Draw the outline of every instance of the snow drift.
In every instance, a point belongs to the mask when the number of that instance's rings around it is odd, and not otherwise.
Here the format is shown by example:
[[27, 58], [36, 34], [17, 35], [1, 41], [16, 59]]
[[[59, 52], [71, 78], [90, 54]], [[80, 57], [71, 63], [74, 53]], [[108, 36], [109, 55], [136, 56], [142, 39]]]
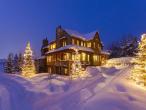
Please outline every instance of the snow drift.
[[0, 75], [0, 110], [98, 110], [96, 109], [103, 110], [146, 110], [146, 104], [145, 106], [146, 98], [146, 90], [137, 86], [131, 81], [127, 79], [128, 74], [129, 75], [131, 68], [127, 67], [118, 69], [114, 67], [88, 67], [86, 71], [92, 75], [84, 80], [80, 79], [76, 80], [71, 80], [68, 76], [64, 76], [54, 75], [50, 78], [47, 73], [38, 74], [38, 75], [31, 79], [25, 79], [17, 75], [3, 75], [5, 74]]

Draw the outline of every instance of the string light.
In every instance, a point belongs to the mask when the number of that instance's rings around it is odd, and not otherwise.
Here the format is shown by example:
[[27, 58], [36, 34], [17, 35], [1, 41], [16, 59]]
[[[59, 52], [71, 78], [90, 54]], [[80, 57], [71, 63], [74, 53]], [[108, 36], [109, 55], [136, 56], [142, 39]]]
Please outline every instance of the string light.
[[30, 78], [34, 76], [36, 72], [35, 66], [33, 58], [33, 54], [30, 44], [30, 42], [28, 42], [24, 53], [24, 58], [22, 68], [22, 76], [27, 77], [25, 78]]
[[83, 79], [87, 77], [88, 76], [87, 72], [83, 69], [80, 61], [80, 55], [78, 51], [79, 50], [75, 48], [71, 48], [75, 51], [75, 56], [72, 66], [72, 68], [71, 73], [72, 71], [71, 77], [72, 79], [76, 79], [80, 78]]
[[135, 65], [132, 71], [132, 75], [129, 77], [136, 82], [135, 83], [139, 85], [146, 86], [146, 34], [143, 34], [141, 38], [141, 42], [139, 42], [138, 51], [137, 55], [133, 60], [133, 61]]

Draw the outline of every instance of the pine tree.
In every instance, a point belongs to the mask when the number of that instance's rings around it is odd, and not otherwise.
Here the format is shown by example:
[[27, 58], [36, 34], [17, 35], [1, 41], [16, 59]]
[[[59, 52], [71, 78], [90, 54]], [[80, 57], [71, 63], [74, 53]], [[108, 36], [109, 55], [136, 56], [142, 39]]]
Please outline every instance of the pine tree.
[[17, 54], [14, 56], [13, 67], [13, 71], [16, 73], [20, 72], [19, 69], [18, 59], [18, 55]]
[[19, 72], [22, 72], [23, 60], [23, 55], [20, 53], [19, 52], [18, 59]]
[[24, 55], [22, 69], [22, 76], [27, 77], [25, 78], [30, 78], [34, 76], [36, 72], [35, 66], [33, 58], [33, 54], [32, 50], [30, 46], [30, 43], [28, 42], [25, 50]]
[[135, 56], [135, 55], [137, 52], [138, 45], [138, 41], [137, 37], [131, 35], [127, 35], [129, 36], [126, 36], [123, 38], [118, 42], [115, 42], [111, 44], [113, 45], [109, 46], [109, 50], [111, 51], [110, 58], [126, 57], [131, 57]]
[[132, 71], [131, 79], [135, 81], [137, 85], [138, 84], [141, 85], [146, 86], [146, 34], [143, 34], [141, 38], [141, 40], [138, 47], [138, 51], [137, 55], [133, 61], [135, 65]]
[[13, 73], [14, 72], [13, 68], [14, 70], [13, 65], [13, 59], [14, 57], [12, 53], [11, 52], [8, 56], [5, 66], [5, 72], [8, 73]]

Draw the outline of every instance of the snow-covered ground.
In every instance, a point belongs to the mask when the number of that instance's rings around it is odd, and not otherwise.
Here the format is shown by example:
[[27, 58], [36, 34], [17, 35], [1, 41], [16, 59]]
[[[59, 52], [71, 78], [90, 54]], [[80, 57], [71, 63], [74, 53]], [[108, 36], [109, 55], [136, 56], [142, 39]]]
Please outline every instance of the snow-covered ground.
[[91, 76], [83, 80], [82, 79], [72, 80], [67, 76], [61, 76], [55, 75], [49, 78], [47, 73], [38, 74], [33, 78], [28, 80], [21, 77], [17, 75], [13, 75], [1, 74], [0, 77], [0, 110], [146, 110], [146, 89], [140, 87], [134, 84], [132, 81], [128, 80], [128, 75], [130, 74], [131, 66], [122, 68], [110, 67], [87, 67], [87, 71]]
[[123, 57], [119, 58], [113, 58], [108, 60], [106, 64], [107, 67], [112, 67], [113, 66], [118, 68], [119, 66], [119, 68], [123, 67], [121, 68], [126, 67], [132, 65], [133, 65], [132, 60], [134, 58], [130, 57]]

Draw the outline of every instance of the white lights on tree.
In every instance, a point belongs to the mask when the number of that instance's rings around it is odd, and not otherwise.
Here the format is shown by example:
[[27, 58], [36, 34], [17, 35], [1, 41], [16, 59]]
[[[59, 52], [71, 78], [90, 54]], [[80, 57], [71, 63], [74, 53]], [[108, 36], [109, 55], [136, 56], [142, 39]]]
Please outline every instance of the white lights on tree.
[[22, 69], [22, 76], [27, 77], [25, 78], [30, 78], [34, 76], [36, 72], [35, 66], [33, 58], [33, 54], [32, 50], [30, 46], [30, 43], [28, 42], [25, 50], [24, 55]]
[[146, 86], [146, 34], [143, 34], [141, 38], [141, 41], [139, 43], [137, 56], [135, 57], [133, 61], [135, 65], [132, 71], [131, 79], [135, 81], [136, 83], [136, 84], [144, 86]]
[[88, 73], [87, 75], [86, 71], [83, 70], [80, 59], [80, 55], [78, 51], [78, 49], [72, 48], [75, 52], [75, 56], [72, 66], [72, 71], [71, 78], [74, 79], [81, 78], [82, 79], [88, 76]]

